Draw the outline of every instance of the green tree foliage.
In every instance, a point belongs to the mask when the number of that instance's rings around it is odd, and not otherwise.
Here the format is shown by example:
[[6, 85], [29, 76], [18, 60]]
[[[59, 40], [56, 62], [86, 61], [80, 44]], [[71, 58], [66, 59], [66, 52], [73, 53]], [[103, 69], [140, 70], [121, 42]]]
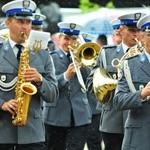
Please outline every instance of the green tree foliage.
[[[79, 7], [82, 11], [82, 13], [90, 12], [95, 11], [102, 7], [102, 6], [99, 5], [95, 3], [91, 2], [88, 0], [80, 0], [80, 4]], [[107, 3], [105, 7], [108, 8], [115, 8], [115, 7], [112, 1], [111, 1]]]
[[97, 4], [93, 3], [88, 0], [80, 0], [80, 4], [79, 7], [82, 11], [83, 13], [87, 12], [91, 12], [99, 9], [101, 7]]
[[105, 7], [108, 8], [115, 8], [115, 6], [112, 1], [111, 1], [107, 3]]

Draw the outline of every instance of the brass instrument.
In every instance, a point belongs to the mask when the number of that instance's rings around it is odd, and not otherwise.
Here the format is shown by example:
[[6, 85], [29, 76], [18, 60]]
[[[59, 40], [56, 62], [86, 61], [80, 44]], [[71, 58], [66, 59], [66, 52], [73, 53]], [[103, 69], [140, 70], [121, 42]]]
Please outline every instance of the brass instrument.
[[[12, 122], [15, 126], [16, 125], [22, 126], [26, 124], [28, 115], [28, 110], [31, 98], [31, 96], [35, 94], [37, 92], [37, 88], [32, 84], [30, 82], [26, 82], [23, 76], [23, 75], [25, 71], [29, 66], [29, 49], [27, 45], [26, 43], [26, 45], [22, 53], [21, 52], [20, 61], [18, 74], [18, 78], [17, 83], [15, 90], [16, 94], [16, 99], [18, 102], [18, 106], [14, 116], [12, 116]], [[26, 42], [27, 38], [27, 37], [25, 33], [22, 33], [22, 34], [25, 39]]]
[[117, 84], [116, 75], [115, 73], [112, 77], [106, 70], [106, 58], [104, 49], [102, 49], [101, 52], [101, 56], [104, 68], [102, 67], [97, 68], [94, 73], [93, 76], [93, 90], [96, 97], [98, 101], [99, 101], [104, 104], [110, 101], [108, 100], [112, 100], [110, 99], [112, 98], [107, 96], [109, 92], [111, 97], [112, 96], [113, 93], [110, 91], [112, 91], [116, 88]]
[[[106, 99], [106, 95], [110, 92], [116, 89], [117, 83], [117, 81], [121, 78], [123, 74], [121, 68], [124, 61], [126, 59], [130, 57], [134, 57], [136, 55], [140, 54], [143, 50], [143, 45], [140, 44], [139, 41], [137, 41], [139, 44], [140, 45], [139, 48], [130, 48], [128, 52], [124, 54], [120, 60], [118, 58], [114, 58], [111, 63], [112, 63], [112, 66], [116, 68], [118, 73], [118, 76], [114, 75], [112, 78], [110, 75], [105, 69], [101, 67], [96, 69], [93, 76], [93, 85], [94, 93], [96, 97], [100, 102], [104, 104], [108, 102], [112, 99], [110, 97]], [[110, 95], [111, 96], [113, 96], [111, 92]], [[105, 55], [101, 56], [104, 57], [104, 56]], [[137, 40], [136, 38], [135, 40]]]
[[85, 93], [86, 93], [87, 89], [86, 91], [86, 86], [85, 85], [81, 74], [80, 69], [78, 66], [76, 66], [74, 55], [71, 49], [71, 46], [69, 46], [69, 50], [73, 64], [74, 64], [75, 69], [78, 80], [81, 87], [82, 92]]
[[116, 88], [117, 84], [117, 79], [116, 81], [115, 76], [113, 79], [110, 75], [104, 68], [100, 67], [101, 68], [97, 68], [94, 73], [93, 78], [93, 87], [94, 93], [98, 101], [99, 101], [104, 104], [108, 102], [110, 99], [111, 98], [106, 98], [106, 95], [109, 94], [107, 93], [112, 91]]
[[137, 50], [140, 52], [143, 52], [144, 48], [144, 43], [139, 40], [136, 38], [135, 37], [136, 43], [137, 41], [138, 46]]
[[77, 53], [75, 54], [77, 61], [81, 62], [83, 65], [84, 66], [90, 67], [94, 65], [95, 62], [97, 57], [100, 50], [100, 46], [96, 43], [92, 42], [85, 42], [82, 36], [80, 34], [77, 42], [75, 48], [77, 51]]
[[129, 51], [125, 53], [120, 60], [118, 58], [114, 58], [111, 63], [112, 63], [112, 66], [116, 68], [118, 73], [118, 81], [122, 76], [122, 72], [121, 68], [123, 63], [125, 59], [133, 57], [142, 53], [144, 48], [143, 44], [139, 41], [138, 41], [136, 37], [135, 41], [136, 40], [139, 46], [138, 48], [131, 48], [128, 50]]
[[[81, 86], [81, 90], [85, 93], [87, 91], [79, 68], [76, 66], [75, 61], [75, 60], [82, 63], [84, 67], [85, 66], [88, 67], [93, 66], [95, 62], [98, 55], [98, 53], [100, 50], [100, 46], [97, 44], [93, 42], [86, 42], [86, 44], [82, 36], [80, 34], [77, 42], [73, 44], [68, 46], [71, 56], [76, 72], [78, 80]], [[73, 53], [72, 50], [74, 51], [75, 49], [76, 53]]]

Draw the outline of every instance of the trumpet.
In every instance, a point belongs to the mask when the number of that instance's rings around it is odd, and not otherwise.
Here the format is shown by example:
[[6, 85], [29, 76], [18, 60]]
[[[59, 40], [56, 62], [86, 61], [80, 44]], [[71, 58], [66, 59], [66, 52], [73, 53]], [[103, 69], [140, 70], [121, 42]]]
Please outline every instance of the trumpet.
[[137, 42], [139, 46], [140, 47], [136, 48], [131, 47], [128, 51], [129, 52], [127, 52], [122, 56], [120, 60], [118, 58], [114, 58], [111, 63], [113, 67], [115, 67], [117, 70], [118, 74], [118, 78], [119, 80], [122, 76], [122, 72], [121, 68], [123, 63], [125, 59], [133, 57], [140, 54], [143, 50], [144, 48], [143, 44], [136, 38], [135, 39]]
[[139, 40], [136, 38], [135, 39], [136, 43], [137, 41], [138, 47], [139, 48], [137, 48], [139, 52], [143, 52], [144, 48], [144, 43]]

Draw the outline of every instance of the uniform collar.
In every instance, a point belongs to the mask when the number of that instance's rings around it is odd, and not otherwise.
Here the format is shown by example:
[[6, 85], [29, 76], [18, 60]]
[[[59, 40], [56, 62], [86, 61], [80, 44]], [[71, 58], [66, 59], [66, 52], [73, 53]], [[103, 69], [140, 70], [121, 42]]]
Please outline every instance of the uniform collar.
[[137, 45], [133, 46], [134, 47], [129, 47], [125, 44], [122, 42], [122, 46], [124, 53], [126, 52], [128, 48], [137, 48]]
[[148, 59], [148, 60], [150, 64], [150, 54], [148, 54], [145, 50], [145, 54]]
[[[14, 47], [17, 43], [12, 40], [13, 39], [9, 38], [9, 42], [12, 49], [14, 48]], [[24, 43], [20, 44], [24, 47]]]
[[60, 47], [60, 48], [65, 55], [69, 54], [63, 50], [64, 49]]

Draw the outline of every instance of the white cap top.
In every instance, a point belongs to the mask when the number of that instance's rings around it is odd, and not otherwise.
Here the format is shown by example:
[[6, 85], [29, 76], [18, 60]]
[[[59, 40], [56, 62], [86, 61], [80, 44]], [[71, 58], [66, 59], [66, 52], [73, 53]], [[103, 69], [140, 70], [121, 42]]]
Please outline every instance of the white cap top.
[[130, 27], [137, 28], [137, 26], [136, 25], [139, 19], [146, 15], [145, 13], [131, 13], [133, 14], [129, 14], [123, 15], [117, 18], [121, 21], [121, 25], [125, 25]]
[[14, 17], [18, 19], [32, 19], [31, 16], [32, 16], [32, 12], [36, 9], [36, 5], [35, 2], [34, 2], [31, 0], [14, 0], [6, 4], [2, 7], [2, 11], [6, 14], [7, 17], [11, 16], [9, 17]]
[[82, 28], [82, 26], [78, 24], [74, 23], [60, 22], [59, 21], [58, 25], [60, 29], [58, 30], [61, 32], [62, 32], [67, 35], [72, 36], [76, 35], [77, 37], [79, 35], [80, 31]]
[[46, 16], [38, 13], [33, 13], [32, 27], [39, 28], [43, 28], [43, 22], [46, 18]]
[[121, 24], [120, 20], [118, 19], [114, 19], [110, 22], [114, 30], [119, 29]]
[[84, 32], [80, 33], [85, 41], [86, 42], [90, 42], [94, 39], [94, 35], [93, 37], [92, 35], [88, 33], [82, 33]]
[[137, 27], [143, 31], [147, 31], [150, 32], [150, 15], [147, 15], [143, 17], [137, 22]]

